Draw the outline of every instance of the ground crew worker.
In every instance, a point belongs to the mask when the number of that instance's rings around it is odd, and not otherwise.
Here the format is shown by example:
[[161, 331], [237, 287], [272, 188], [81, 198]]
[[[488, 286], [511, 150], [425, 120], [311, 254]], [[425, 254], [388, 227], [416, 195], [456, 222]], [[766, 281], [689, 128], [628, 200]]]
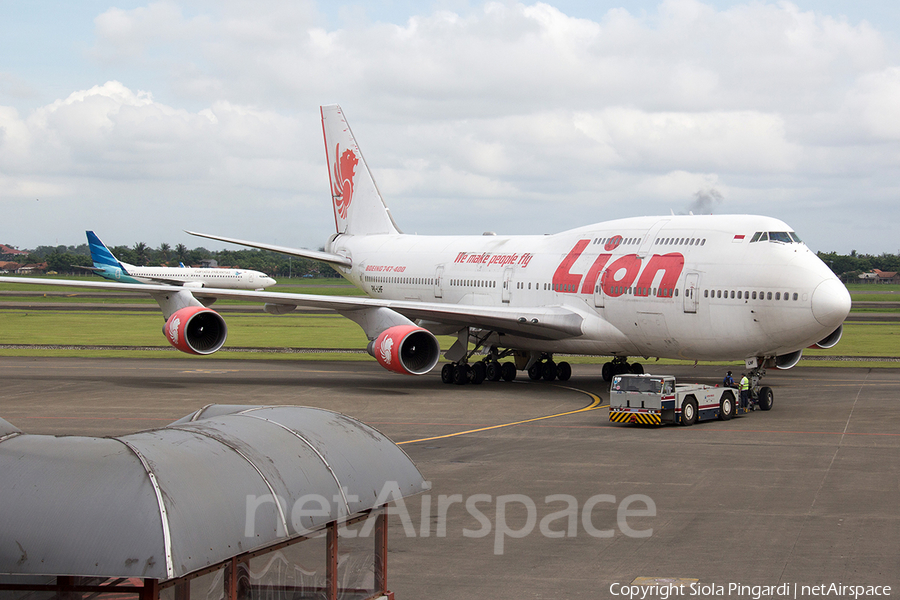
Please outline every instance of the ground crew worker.
[[746, 409], [750, 408], [750, 396], [749, 391], [750, 387], [750, 383], [746, 373], [741, 373], [742, 377], [739, 385], [741, 406]]
[[723, 381], [723, 387], [728, 387], [733, 388], [737, 387], [731, 371], [727, 371], [727, 373]]

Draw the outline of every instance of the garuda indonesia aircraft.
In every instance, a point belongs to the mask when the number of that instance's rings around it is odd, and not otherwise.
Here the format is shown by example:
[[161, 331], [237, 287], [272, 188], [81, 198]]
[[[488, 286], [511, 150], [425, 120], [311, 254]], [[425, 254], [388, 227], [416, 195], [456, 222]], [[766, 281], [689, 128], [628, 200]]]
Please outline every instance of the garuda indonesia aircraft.
[[791, 368], [807, 346], [832, 347], [839, 341], [851, 302], [846, 288], [785, 222], [773, 218], [749, 215], [636, 217], [598, 223], [550, 235], [423, 236], [402, 234], [386, 206], [339, 106], [321, 107], [336, 230], [322, 252], [282, 247], [208, 234], [194, 235], [324, 261], [368, 295], [354, 298], [268, 292], [104, 284], [149, 293], [157, 300], [167, 320], [163, 332], [176, 349], [195, 354], [214, 354], [225, 342], [227, 330], [223, 317], [206, 307], [219, 297], [264, 301], [267, 313], [284, 314], [299, 306], [331, 308], [360, 325], [369, 340], [368, 351], [386, 370], [417, 375], [433, 370], [441, 352], [435, 334], [455, 335], [457, 340], [445, 353], [442, 380], [461, 383], [514, 378], [518, 370], [526, 370], [533, 379], [569, 379], [571, 366], [552, 360], [556, 353], [611, 356], [602, 369], [605, 380], [623, 372], [642, 373], [642, 366], [628, 357], [655, 357], [696, 360], [744, 360], [757, 377], [767, 367]]
[[92, 268], [84, 266], [78, 268], [89, 270], [106, 279], [124, 283], [156, 283], [172, 285], [182, 285], [188, 287], [210, 287], [232, 289], [262, 290], [275, 284], [275, 280], [260, 271], [241, 269], [207, 268], [183, 267], [151, 267], [137, 266], [119, 261], [93, 231], [86, 231], [93, 264]]

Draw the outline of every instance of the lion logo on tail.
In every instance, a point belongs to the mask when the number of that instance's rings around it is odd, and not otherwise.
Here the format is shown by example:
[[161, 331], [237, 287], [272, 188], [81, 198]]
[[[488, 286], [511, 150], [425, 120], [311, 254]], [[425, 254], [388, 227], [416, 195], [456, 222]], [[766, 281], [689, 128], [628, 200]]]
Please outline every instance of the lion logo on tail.
[[346, 148], [341, 154], [339, 143], [335, 149], [335, 157], [332, 176], [333, 188], [332, 193], [336, 211], [341, 219], [346, 219], [348, 210], [353, 196], [355, 172], [359, 159], [354, 151]]

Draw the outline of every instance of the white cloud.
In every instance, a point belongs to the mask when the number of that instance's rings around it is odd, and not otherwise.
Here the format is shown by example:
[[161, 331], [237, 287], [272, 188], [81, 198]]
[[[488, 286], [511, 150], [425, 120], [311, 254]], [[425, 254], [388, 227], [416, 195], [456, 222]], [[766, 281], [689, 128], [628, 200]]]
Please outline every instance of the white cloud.
[[[312, 246], [320, 244], [331, 228], [317, 105], [341, 102], [400, 226], [423, 233], [480, 231], [545, 232], [582, 224], [572, 214], [600, 219], [684, 209], [699, 191], [714, 189], [722, 193], [721, 212], [761, 212], [787, 219], [814, 245], [842, 250], [841, 211], [881, 218], [885, 207], [896, 201], [900, 143], [900, 59], [876, 26], [800, 9], [789, 3], [748, 2], [721, 9], [693, 0], [664, 0], [655, 12], [637, 13], [615, 8], [596, 20], [570, 17], [549, 4], [488, 3], [469, 11], [420, 14], [399, 25], [374, 21], [350, 11], [342, 27], [327, 27], [313, 2], [199, 5], [168, 1], [131, 10], [111, 9], [96, 17], [91, 57], [129, 85], [109, 81], [21, 115], [0, 106], [0, 189], [22, 190], [38, 184], [63, 196], [92, 195], [100, 207], [107, 193], [121, 194], [127, 182], [165, 197], [163, 204], [190, 219], [219, 220], [225, 233], [244, 235], [249, 219], [232, 220], [250, 204], [265, 217], [253, 224], [262, 238]], [[893, 251], [894, 241], [860, 234], [854, 248]], [[303, 208], [303, 219], [266, 218], [291, 202]], [[164, 238], [167, 221], [143, 224]]]

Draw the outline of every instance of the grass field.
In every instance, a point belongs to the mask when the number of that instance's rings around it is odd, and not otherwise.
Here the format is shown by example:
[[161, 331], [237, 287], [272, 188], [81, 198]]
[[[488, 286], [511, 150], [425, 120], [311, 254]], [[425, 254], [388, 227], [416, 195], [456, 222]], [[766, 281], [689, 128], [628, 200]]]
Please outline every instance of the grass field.
[[[0, 356], [161, 357], [187, 357], [166, 344], [161, 332], [163, 321], [161, 315], [152, 316], [144, 312], [77, 310], [60, 311], [0, 309], [0, 345], [99, 346], [135, 346], [149, 348], [144, 350], [0, 348]], [[235, 313], [227, 316], [229, 338], [225, 348], [214, 356], [218, 358], [252, 358], [310, 360], [326, 358], [332, 360], [372, 360], [367, 354], [239, 352], [228, 348], [270, 348], [283, 349], [302, 348], [364, 350], [368, 342], [357, 325], [338, 315], [289, 314], [276, 317], [268, 315]], [[891, 358], [900, 356], [900, 328], [895, 323], [873, 322], [846, 322], [842, 341], [833, 349], [806, 349], [804, 357], [834, 356]], [[303, 279], [282, 280], [269, 291], [348, 296], [362, 293], [343, 279]], [[129, 294], [107, 298], [86, 298], [75, 292], [66, 295], [34, 296], [3, 295], [1, 301], [56, 302], [86, 302], [104, 304], [143, 303], [154, 305], [154, 300]], [[900, 300], [900, 286], [878, 285], [876, 294], [859, 293], [876, 291], [872, 285], [850, 284], [849, 288], [854, 301], [887, 302]], [[27, 291], [61, 292], [63, 288], [51, 286], [22, 286], [14, 284], [0, 284], [0, 291]], [[840, 366], [865, 364], [869, 366], [897, 366], [890, 362], [828, 362], [807, 360], [800, 364]], [[606, 362], [607, 357], [575, 357], [566, 359], [575, 364]], [[900, 312], [900, 309], [876, 308], [857, 309], [853, 312]], [[96, 282], [101, 280], [95, 276], [75, 277], [51, 277], [51, 279], [75, 279]], [[452, 344], [454, 337], [439, 338], [444, 350]], [[653, 364], [684, 364], [684, 361], [663, 360]], [[220, 300], [218, 304], [258, 304]]]
[[[122, 311], [42, 311], [0, 310], [0, 345], [105, 346], [132, 346], [154, 348], [149, 350], [0, 348], [0, 356], [46, 356], [183, 358], [188, 356], [169, 347], [162, 336], [163, 318], [145, 313]], [[229, 350], [241, 348], [286, 349], [308, 348], [364, 351], [368, 341], [356, 324], [338, 315], [289, 314], [280, 316], [235, 313], [228, 315], [229, 337], [225, 348], [214, 356], [218, 358], [297, 360], [372, 360], [368, 355], [356, 353], [254, 353]], [[895, 323], [873, 322], [846, 322], [842, 341], [833, 349], [808, 349], [803, 352], [805, 357], [829, 356], [894, 358], [900, 356], [900, 328]], [[871, 366], [896, 367], [900, 364], [892, 362], [806, 361], [800, 364], [815, 366]], [[592, 364], [606, 362], [607, 357], [573, 357], [565, 359], [574, 364]], [[442, 348], [447, 349], [455, 339], [451, 337], [438, 337]], [[685, 364], [685, 361], [660, 360], [648, 364]], [[703, 364], [740, 365], [738, 361]]]

